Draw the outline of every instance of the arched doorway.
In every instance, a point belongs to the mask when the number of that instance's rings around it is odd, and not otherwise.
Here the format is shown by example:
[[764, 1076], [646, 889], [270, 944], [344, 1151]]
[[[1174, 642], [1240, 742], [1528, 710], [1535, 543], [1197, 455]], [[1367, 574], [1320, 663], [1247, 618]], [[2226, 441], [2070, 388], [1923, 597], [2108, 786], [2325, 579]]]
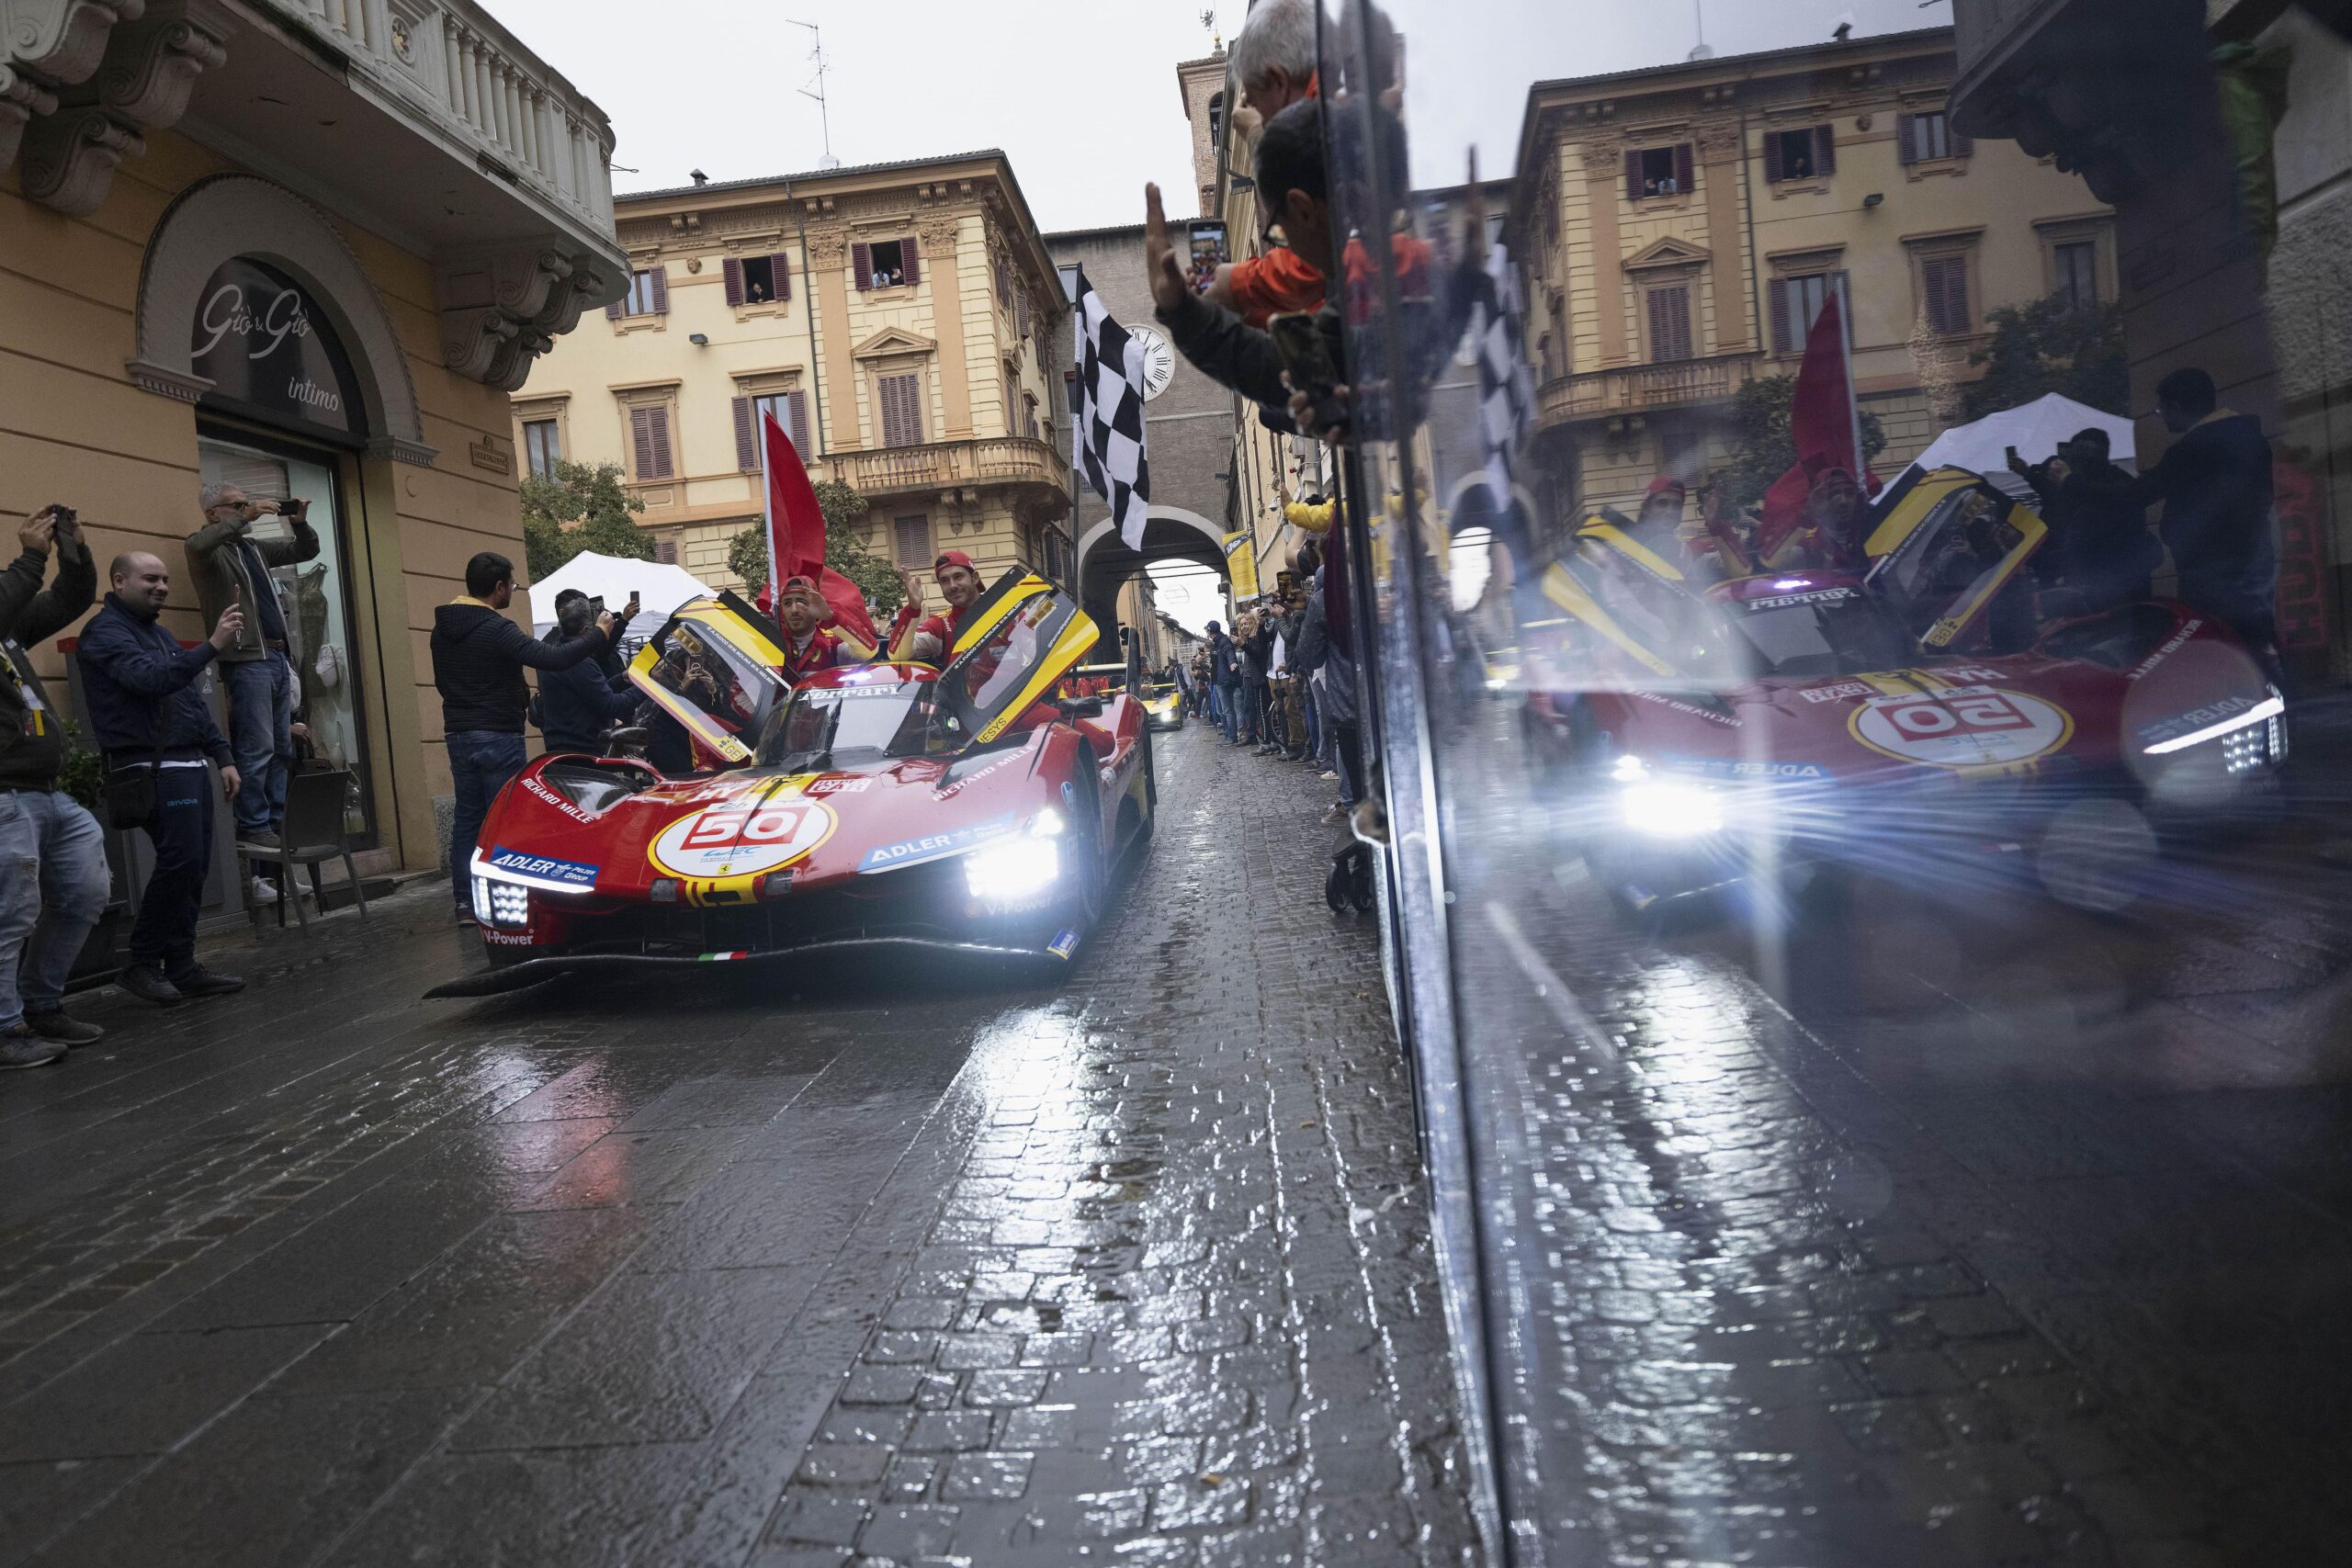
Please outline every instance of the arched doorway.
[[1091, 617], [1102, 628], [1111, 649], [1098, 652], [1098, 658], [1117, 657], [1118, 595], [1128, 580], [1158, 561], [1192, 561], [1213, 570], [1222, 581], [1227, 572], [1222, 530], [1206, 517], [1182, 508], [1154, 506], [1148, 511], [1142, 550], [1128, 547], [1111, 518], [1101, 519], [1086, 530], [1077, 544], [1077, 577], [1081, 601]]

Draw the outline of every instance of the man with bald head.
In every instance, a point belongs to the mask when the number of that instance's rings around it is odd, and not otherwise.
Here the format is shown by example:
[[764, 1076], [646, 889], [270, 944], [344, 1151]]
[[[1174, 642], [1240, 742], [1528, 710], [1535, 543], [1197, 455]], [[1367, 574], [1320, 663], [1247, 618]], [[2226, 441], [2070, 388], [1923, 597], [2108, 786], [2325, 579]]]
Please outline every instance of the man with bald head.
[[194, 935], [213, 838], [209, 763], [219, 765], [226, 793], [233, 801], [241, 783], [228, 744], [196, 683], [204, 670], [239, 639], [243, 613], [232, 604], [220, 615], [208, 639], [186, 650], [158, 618], [170, 599], [170, 570], [153, 553], [133, 551], [116, 556], [109, 569], [110, 590], [81, 635], [79, 653], [86, 706], [107, 771], [109, 801], [137, 796], [144, 812], [114, 826], [142, 828], [153, 844], [156, 860], [130, 940], [130, 964], [119, 978], [126, 991], [159, 1005], [243, 989], [243, 980], [207, 970], [196, 959]]

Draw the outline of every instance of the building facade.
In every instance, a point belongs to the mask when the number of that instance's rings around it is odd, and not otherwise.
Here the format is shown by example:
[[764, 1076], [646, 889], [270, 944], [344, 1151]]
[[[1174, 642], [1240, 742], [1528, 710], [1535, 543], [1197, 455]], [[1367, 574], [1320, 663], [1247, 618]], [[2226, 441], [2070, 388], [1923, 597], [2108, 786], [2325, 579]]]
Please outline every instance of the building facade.
[[[1080, 592], [1100, 626], [1114, 602], [1119, 624], [1156, 636], [1148, 600], [1137, 602], [1121, 589], [1142, 570], [1146, 556], [1193, 560], [1222, 570], [1221, 537], [1227, 530], [1227, 469], [1232, 444], [1234, 397], [1178, 355], [1154, 323], [1152, 299], [1144, 265], [1142, 225], [1046, 235], [1046, 245], [1062, 275], [1064, 292], [1072, 297], [1080, 271], [1113, 317], [1143, 341], [1147, 369], [1146, 436], [1152, 484], [1145, 557], [1127, 549], [1111, 521], [1109, 505], [1081, 482], [1077, 491], [1074, 524]], [[1075, 397], [1074, 335], [1066, 327], [1054, 344], [1066, 408]], [[1067, 419], [1058, 434], [1066, 445], [1072, 437]]]
[[[2352, 677], [2352, 643], [2343, 615], [2352, 549], [2352, 423], [2341, 413], [2352, 400], [2352, 7], [2335, 0], [2068, 0], [2030, 7], [1992, 0], [1956, 0], [1961, 75], [1953, 95], [1958, 126], [2069, 170], [2090, 197], [2113, 203], [2132, 406], [2143, 466], [2157, 460], [2171, 440], [2155, 412], [2154, 385], [2174, 369], [2193, 365], [2212, 374], [2226, 405], [2262, 419], [2279, 459], [2280, 651], [2299, 677], [2338, 684]], [[2229, 119], [2222, 96], [2258, 101], [2278, 89], [2274, 113]], [[2243, 177], [2268, 184], [2267, 199], [2242, 200]]]
[[1067, 413], [1052, 346], [1067, 325], [1057, 276], [1006, 158], [987, 152], [656, 191], [621, 197], [615, 209], [631, 276], [628, 294], [542, 359], [514, 405], [514, 438], [531, 461], [618, 465], [660, 555], [715, 586], [741, 586], [727, 562], [729, 541], [763, 515], [759, 428], [769, 411], [785, 425], [813, 478], [846, 483], [868, 501], [866, 547], [926, 576], [937, 552], [963, 549], [988, 578], [1013, 565], [1069, 580]]
[[1957, 67], [1952, 30], [1940, 28], [1534, 85], [1523, 120], [1508, 238], [1526, 287], [1528, 346], [1537, 370], [1538, 513], [1555, 532], [1601, 503], [1632, 508], [1656, 475], [1695, 480], [1728, 456], [1725, 413], [1739, 389], [1760, 378], [1794, 375], [1822, 301], [1839, 289], [1850, 302], [1855, 378], [1862, 408], [1879, 418], [1888, 443], [1875, 467], [1889, 478], [1952, 422], [1994, 310], [2066, 291], [2084, 301], [2113, 301], [2118, 288], [2113, 210], [2070, 175], [2009, 143], [1973, 141], [1951, 124], [1950, 96]]
[[[358, 783], [348, 817], [367, 873], [437, 864], [449, 785], [426, 643], [435, 606], [462, 592], [463, 563], [480, 549], [522, 556], [509, 395], [550, 342], [625, 288], [628, 269], [613, 234], [606, 118], [470, 0], [9, 0], [0, 51], [0, 513], [11, 527], [52, 501], [77, 506], [99, 563], [133, 547], [161, 556], [181, 586], [164, 622], [183, 640], [203, 636], [183, 551], [204, 482], [234, 481], [254, 496], [307, 498], [322, 542], [317, 559], [275, 574], [313, 742]], [[33, 650], [52, 674], [66, 663], [55, 648]]]

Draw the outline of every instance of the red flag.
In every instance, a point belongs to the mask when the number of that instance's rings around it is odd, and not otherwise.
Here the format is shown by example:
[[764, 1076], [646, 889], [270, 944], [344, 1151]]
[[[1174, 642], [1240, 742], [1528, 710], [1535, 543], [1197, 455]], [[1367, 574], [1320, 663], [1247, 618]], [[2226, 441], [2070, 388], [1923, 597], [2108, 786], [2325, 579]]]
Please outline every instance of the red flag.
[[1772, 554], [1804, 523], [1807, 502], [1822, 476], [1834, 468], [1858, 479], [1865, 495], [1876, 495], [1880, 481], [1864, 468], [1859, 446], [1860, 431], [1841, 291], [1831, 292], [1811, 327], [1792, 396], [1790, 425], [1798, 460], [1766, 493], [1756, 535], [1756, 555], [1759, 561]]
[[877, 636], [866, 609], [862, 590], [825, 564], [826, 536], [824, 517], [799, 457], [773, 412], [763, 413], [769, 551], [768, 599], [773, 604], [779, 583], [794, 575], [813, 578], [833, 613], [833, 623], [869, 646], [878, 646]]

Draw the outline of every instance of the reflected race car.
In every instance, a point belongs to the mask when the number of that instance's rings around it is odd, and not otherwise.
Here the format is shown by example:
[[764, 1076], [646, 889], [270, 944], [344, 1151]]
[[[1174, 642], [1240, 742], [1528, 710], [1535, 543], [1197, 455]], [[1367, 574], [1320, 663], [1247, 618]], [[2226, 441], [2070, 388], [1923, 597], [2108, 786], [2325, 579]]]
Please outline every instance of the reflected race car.
[[1652, 544], [1608, 524], [1583, 529], [1573, 553], [1546, 570], [1543, 592], [1568, 615], [1530, 680], [1523, 723], [1547, 794], [1566, 804], [1595, 878], [1632, 909], [1741, 895], [1786, 900], [1841, 864], [1923, 886], [1965, 886], [1987, 872], [1986, 855], [2027, 857], [2049, 890], [2070, 902], [2111, 908], [2129, 899], [2131, 874], [2154, 858], [2157, 830], [2226, 814], [2274, 787], [2288, 746], [2280, 695], [2231, 631], [2182, 604], [2143, 602], [2041, 628], [2022, 568], [2047, 536], [2042, 520], [1970, 472], [1910, 473], [1876, 507], [1863, 574], [1792, 570], [1702, 586]]
[[1180, 689], [1173, 682], [1147, 682], [1142, 701], [1149, 728], [1160, 731], [1177, 731], [1183, 728], [1186, 716]]
[[631, 664], [630, 681], [690, 738], [702, 768], [668, 777], [634, 757], [548, 756], [530, 764], [495, 800], [471, 854], [474, 905], [492, 969], [434, 988], [432, 996], [483, 995], [567, 973], [796, 956], [848, 946], [903, 945], [1057, 963], [1069, 959], [1104, 904], [1112, 864], [1153, 829], [1156, 788], [1141, 705], [1125, 695], [1053, 699], [1056, 683], [1095, 640], [1095, 626], [1059, 589], [1014, 570], [978, 602], [943, 669], [895, 662], [818, 672], [796, 692], [784, 679], [781, 629], [731, 592], [684, 605]]

